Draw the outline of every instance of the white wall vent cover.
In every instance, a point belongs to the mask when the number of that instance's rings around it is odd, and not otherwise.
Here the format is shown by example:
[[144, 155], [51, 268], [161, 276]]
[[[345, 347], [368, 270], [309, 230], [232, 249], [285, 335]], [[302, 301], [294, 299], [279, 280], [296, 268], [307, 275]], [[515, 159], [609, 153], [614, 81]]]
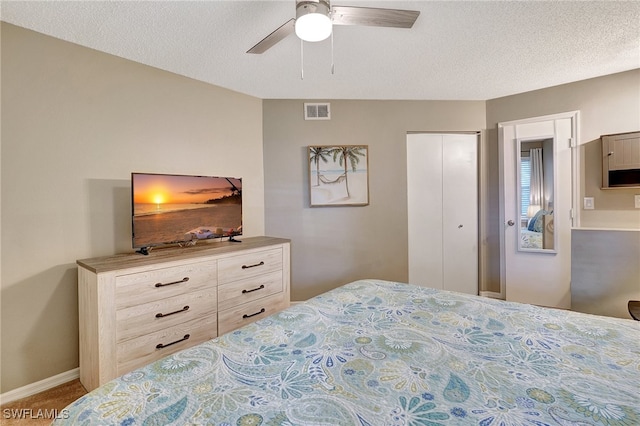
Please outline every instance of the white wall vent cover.
[[305, 120], [330, 120], [330, 103], [304, 103]]

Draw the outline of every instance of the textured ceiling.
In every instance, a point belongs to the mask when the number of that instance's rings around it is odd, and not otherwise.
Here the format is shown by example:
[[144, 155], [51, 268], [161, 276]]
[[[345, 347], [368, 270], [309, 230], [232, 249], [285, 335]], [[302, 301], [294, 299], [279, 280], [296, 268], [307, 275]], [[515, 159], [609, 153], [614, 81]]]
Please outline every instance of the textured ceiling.
[[534, 1], [373, 1], [334, 0], [333, 4], [419, 10], [421, 14], [412, 29], [334, 26], [334, 52], [335, 74], [331, 74], [331, 41], [304, 44], [304, 80], [301, 76], [300, 42], [293, 34], [260, 56], [247, 54], [248, 49], [295, 14], [295, 0], [283, 1], [128, 1], [122, 2], [100, 1], [1, 1], [0, 15], [3, 21], [138, 62], [264, 99], [387, 99], [484, 100], [633, 69], [640, 68], [640, 2]]

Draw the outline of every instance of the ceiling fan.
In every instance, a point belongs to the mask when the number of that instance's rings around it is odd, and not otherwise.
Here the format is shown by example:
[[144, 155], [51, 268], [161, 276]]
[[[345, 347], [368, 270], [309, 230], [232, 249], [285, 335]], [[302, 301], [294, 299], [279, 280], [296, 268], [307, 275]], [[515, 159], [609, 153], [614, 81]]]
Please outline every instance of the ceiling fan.
[[292, 18], [267, 36], [246, 52], [260, 55], [293, 32], [303, 41], [322, 41], [331, 35], [333, 25], [346, 25], [406, 28], [411, 28], [419, 15], [419, 11], [392, 9], [330, 5], [330, 0], [296, 0], [296, 19]]

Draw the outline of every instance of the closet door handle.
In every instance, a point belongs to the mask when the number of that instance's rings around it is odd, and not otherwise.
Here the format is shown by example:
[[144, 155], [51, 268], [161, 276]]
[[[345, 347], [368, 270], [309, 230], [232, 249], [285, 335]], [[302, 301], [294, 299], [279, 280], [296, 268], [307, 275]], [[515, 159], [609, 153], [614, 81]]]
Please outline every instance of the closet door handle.
[[188, 306], [184, 306], [184, 308], [179, 310], [164, 314], [165, 313], [158, 313], [154, 316], [157, 318], [161, 318], [166, 317], [179, 313], [188, 311], [190, 307], [187, 305]]
[[245, 314], [243, 315], [243, 319], [249, 318], [263, 313], [265, 312], [265, 308], [262, 308], [260, 311], [252, 314]]
[[162, 349], [181, 342], [189, 339], [190, 337], [190, 335], [189, 334], [185, 334], [183, 338], [167, 344], [163, 344], [161, 343], [157, 345], [156, 344], [156, 349]]
[[508, 226], [514, 226], [515, 224], [516, 223], [512, 220], [509, 220], [507, 223]]
[[156, 288], [173, 285], [183, 283], [189, 281], [189, 277], [185, 277], [181, 280], [175, 281], [167, 283], [156, 283], [155, 286]]

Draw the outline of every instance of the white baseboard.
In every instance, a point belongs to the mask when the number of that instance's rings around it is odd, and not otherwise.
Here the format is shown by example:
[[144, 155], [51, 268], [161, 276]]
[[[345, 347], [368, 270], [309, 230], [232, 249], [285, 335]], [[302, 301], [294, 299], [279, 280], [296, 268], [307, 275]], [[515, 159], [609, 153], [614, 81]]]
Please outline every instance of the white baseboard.
[[31, 396], [50, 389], [73, 380], [79, 378], [79, 368], [74, 369], [66, 372], [64, 372], [54, 376], [19, 388], [0, 394], [0, 403], [5, 404], [20, 399]]

